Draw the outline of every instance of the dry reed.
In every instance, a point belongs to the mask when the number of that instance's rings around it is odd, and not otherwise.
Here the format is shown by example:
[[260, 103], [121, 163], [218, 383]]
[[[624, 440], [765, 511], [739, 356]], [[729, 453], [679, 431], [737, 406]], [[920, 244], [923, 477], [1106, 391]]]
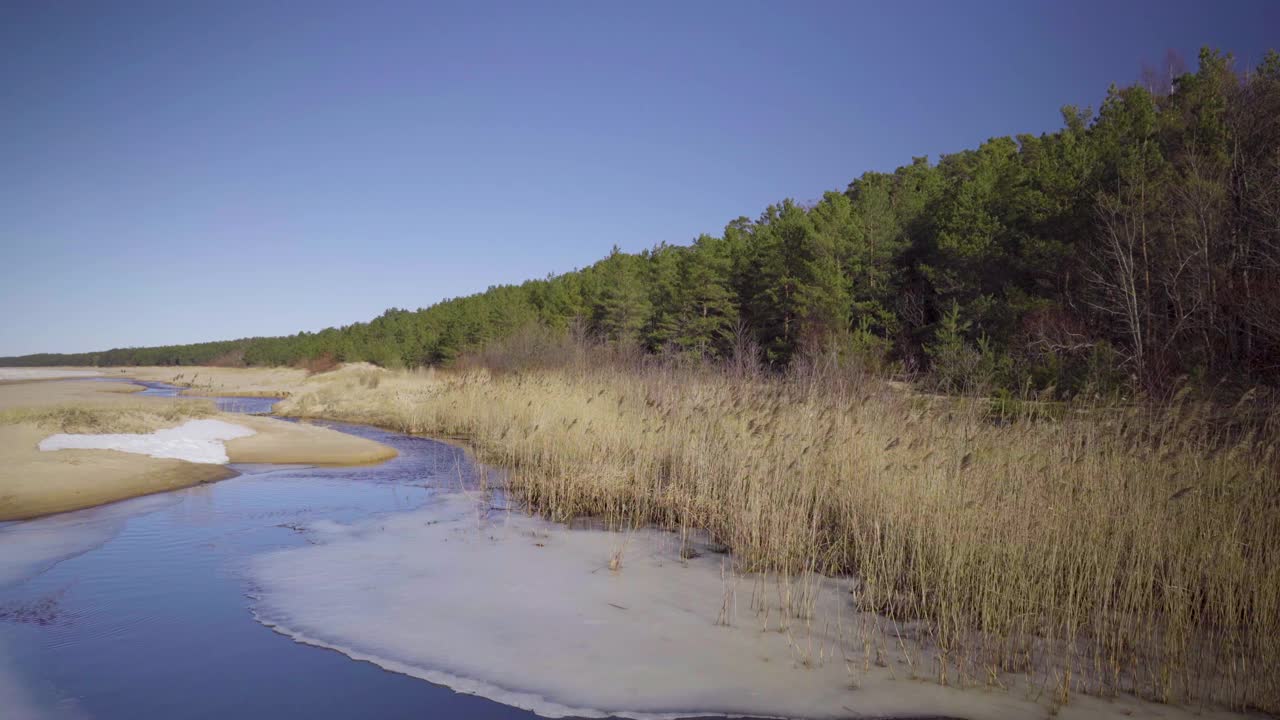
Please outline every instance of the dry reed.
[[857, 577], [859, 604], [898, 626], [915, 627], [912, 667], [952, 685], [999, 684], [1001, 676], [1023, 675], [1058, 695], [1131, 693], [1166, 702], [1214, 702], [1236, 707], [1280, 711], [1280, 461], [1274, 417], [1245, 429], [1210, 423], [1204, 406], [1189, 403], [1170, 409], [1075, 407], [1054, 414], [1035, 410], [993, 420], [989, 404], [978, 400], [922, 398], [875, 382], [831, 383], [808, 378], [772, 379], [665, 367], [634, 370], [541, 370], [496, 376], [483, 372], [380, 373], [378, 379], [336, 374], [331, 382], [314, 384], [280, 406], [279, 412], [378, 424], [413, 433], [465, 437], [486, 461], [510, 467], [511, 491], [532, 510], [561, 521], [592, 514], [618, 530], [651, 523], [676, 530], [702, 529], [732, 549], [739, 570], [799, 578], [813, 573]]

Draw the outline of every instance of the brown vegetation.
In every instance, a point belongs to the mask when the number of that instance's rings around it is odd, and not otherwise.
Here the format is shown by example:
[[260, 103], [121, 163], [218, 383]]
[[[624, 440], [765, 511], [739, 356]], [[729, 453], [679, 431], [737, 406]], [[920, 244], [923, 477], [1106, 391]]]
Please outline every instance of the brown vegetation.
[[341, 364], [332, 353], [325, 353], [318, 356], [300, 359], [293, 366], [307, 371], [308, 374], [318, 374], [332, 371], [337, 369]]
[[0, 425], [24, 423], [33, 424], [50, 433], [81, 433], [88, 434], [111, 433], [146, 433], [179, 424], [185, 420], [213, 416], [217, 411], [213, 403], [206, 400], [181, 400], [172, 402], [127, 401], [104, 404], [83, 403], [14, 408], [0, 410]]
[[922, 628], [912, 644], [917, 672], [953, 684], [996, 684], [1013, 672], [1060, 693], [1133, 693], [1165, 701], [1216, 701], [1238, 707], [1280, 710], [1280, 589], [1280, 458], [1276, 416], [1249, 395], [1229, 415], [1247, 420], [1221, 424], [1211, 407], [1188, 402], [1161, 408], [1107, 407], [924, 397], [867, 379], [835, 376], [817, 363], [802, 363], [785, 379], [659, 364], [623, 369], [612, 363], [582, 363], [495, 375], [488, 372], [345, 372], [314, 379], [280, 407], [280, 412], [379, 424], [408, 432], [467, 438], [486, 461], [512, 468], [511, 490], [533, 510], [560, 521], [591, 514], [619, 529], [652, 523], [677, 530], [703, 529], [732, 549], [741, 572], [765, 571], [796, 579], [819, 573], [853, 575], [862, 585], [857, 602], [896, 623]]

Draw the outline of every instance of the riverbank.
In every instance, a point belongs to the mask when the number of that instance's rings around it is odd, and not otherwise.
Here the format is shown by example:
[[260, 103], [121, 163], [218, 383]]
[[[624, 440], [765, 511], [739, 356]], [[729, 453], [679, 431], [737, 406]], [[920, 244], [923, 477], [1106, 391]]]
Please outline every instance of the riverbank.
[[42, 380], [90, 377], [101, 375], [102, 371], [95, 369], [84, 368], [30, 367], [0, 367], [0, 383], [6, 383], [25, 382]]
[[[350, 366], [321, 374], [232, 369], [166, 368], [165, 382], [206, 376], [229, 394], [278, 382], [280, 414], [375, 425], [412, 434], [464, 438], [485, 462], [511, 469], [509, 489], [515, 499], [537, 514], [563, 523], [590, 516], [598, 526], [622, 530], [653, 525], [685, 535], [707, 531], [715, 545], [732, 551], [734, 573], [766, 573], [783, 578], [850, 578], [857, 582], [857, 610], [881, 617], [888, 631], [877, 642], [902, 652], [914, 677], [964, 687], [1022, 683], [1066, 702], [1075, 694], [1272, 709], [1280, 706], [1280, 680], [1252, 670], [1280, 663], [1280, 560], [1252, 549], [1275, 546], [1280, 528], [1278, 454], [1273, 433], [1238, 435], [1201, 420], [1197, 407], [1077, 409], [1071, 413], [993, 414], [987, 401], [961, 398], [924, 399], [873, 381], [834, 383], [819, 377], [741, 378], [704, 370], [588, 368], [544, 370], [498, 375], [437, 371], [393, 372], [370, 366]], [[810, 614], [802, 584], [792, 611]]]
[[184, 387], [182, 395], [195, 397], [212, 396], [235, 397], [287, 397], [305, 383], [310, 376], [305, 370], [293, 368], [246, 368], [141, 366], [137, 367], [105, 369], [109, 374], [137, 380], [167, 383]]
[[141, 495], [172, 490], [231, 477], [236, 473], [224, 465], [105, 449], [79, 449], [39, 450], [39, 443], [56, 434], [145, 434], [176, 427], [192, 419], [217, 419], [253, 433], [225, 442], [225, 455], [230, 463], [353, 465], [377, 463], [395, 456], [395, 451], [385, 445], [324, 428], [263, 417], [217, 412], [211, 401], [137, 397], [133, 393], [144, 388], [126, 383], [69, 380], [31, 381], [0, 385], [0, 521], [30, 518], [103, 504]]
[[485, 462], [509, 468], [511, 495], [535, 513], [564, 523], [587, 515], [613, 530], [653, 525], [685, 534], [704, 530], [734, 554], [736, 572], [766, 572], [785, 578], [852, 577], [859, 583], [858, 607], [910, 631], [883, 639], [908, 654], [914, 676], [960, 687], [1002, 685], [1014, 676], [1066, 702], [1074, 694], [1141, 697], [1169, 703], [1217, 703], [1236, 708], [1280, 709], [1280, 680], [1258, 670], [1280, 662], [1280, 558], [1256, 550], [1280, 543], [1279, 451], [1271, 434], [1239, 434], [1201, 419], [1199, 407], [1106, 409], [993, 417], [986, 400], [956, 398], [930, 402], [873, 382], [831, 383], [819, 378], [740, 378], [699, 370], [582, 368], [493, 375], [486, 373], [351, 371], [312, 376], [277, 407], [282, 414], [360, 422], [432, 437], [463, 437]]
[[55, 452], [40, 452], [37, 444], [52, 433], [36, 423], [0, 424], [0, 521], [25, 519], [100, 505], [128, 498], [182, 488], [232, 477], [235, 473], [223, 465], [193, 463], [175, 459], [154, 458], [139, 454], [102, 450], [62, 450]]

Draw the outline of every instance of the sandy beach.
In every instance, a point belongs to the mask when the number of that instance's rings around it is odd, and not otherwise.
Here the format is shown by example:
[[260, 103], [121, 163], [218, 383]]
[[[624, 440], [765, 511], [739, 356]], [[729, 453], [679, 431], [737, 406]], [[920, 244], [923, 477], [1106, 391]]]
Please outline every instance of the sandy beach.
[[214, 419], [244, 428], [253, 434], [225, 442], [225, 454], [230, 463], [280, 463], [326, 465], [356, 465], [380, 462], [395, 456], [395, 450], [381, 444], [313, 425], [292, 423], [268, 417], [218, 413], [206, 401], [140, 397], [133, 394], [143, 387], [125, 383], [32, 378], [0, 385], [0, 521], [31, 518], [224, 479], [236, 475], [228, 466], [107, 449], [64, 449], [42, 452], [38, 444], [59, 433], [113, 433], [142, 434], [179, 426], [193, 418]]
[[0, 367], [0, 384], [36, 381], [43, 380], [92, 377], [102, 375], [103, 371], [93, 368], [34, 367]]

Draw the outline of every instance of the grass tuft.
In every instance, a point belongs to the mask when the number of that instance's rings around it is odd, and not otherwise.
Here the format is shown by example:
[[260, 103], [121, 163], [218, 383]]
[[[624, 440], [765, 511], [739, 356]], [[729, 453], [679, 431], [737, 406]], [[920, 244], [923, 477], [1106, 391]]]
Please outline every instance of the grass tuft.
[[0, 424], [33, 423], [54, 433], [93, 434], [120, 433], [147, 433], [192, 419], [213, 416], [217, 411], [211, 400], [179, 400], [174, 402], [141, 403], [75, 404], [46, 407], [9, 409], [0, 412]]

